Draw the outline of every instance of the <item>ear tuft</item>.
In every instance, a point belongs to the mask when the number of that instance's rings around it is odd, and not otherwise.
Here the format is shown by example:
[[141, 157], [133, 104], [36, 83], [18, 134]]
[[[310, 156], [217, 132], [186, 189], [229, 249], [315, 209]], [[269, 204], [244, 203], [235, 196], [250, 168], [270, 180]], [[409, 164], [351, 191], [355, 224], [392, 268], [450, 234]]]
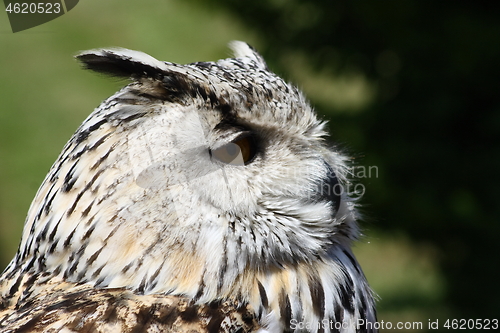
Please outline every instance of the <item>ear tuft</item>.
[[229, 43], [229, 46], [234, 53], [235, 58], [246, 58], [256, 63], [261, 69], [268, 70], [267, 64], [264, 59], [253, 47], [246, 43], [241, 41], [233, 41]]
[[77, 55], [76, 59], [80, 61], [84, 66], [87, 69], [113, 76], [126, 78], [157, 77], [168, 69], [165, 63], [154, 58], [149, 55], [142, 52], [120, 48], [114, 49], [101, 49], [85, 51]]

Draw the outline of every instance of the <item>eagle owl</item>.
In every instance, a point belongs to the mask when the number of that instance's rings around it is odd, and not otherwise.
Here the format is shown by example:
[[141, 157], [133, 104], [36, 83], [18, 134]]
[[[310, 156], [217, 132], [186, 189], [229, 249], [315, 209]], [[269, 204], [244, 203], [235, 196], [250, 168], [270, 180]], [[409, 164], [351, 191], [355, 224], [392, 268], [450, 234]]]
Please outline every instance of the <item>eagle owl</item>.
[[244, 42], [232, 42], [234, 58], [183, 65], [161, 61], [141, 52], [124, 49], [87, 50], [76, 57], [86, 68], [105, 74], [131, 79], [131, 83], [103, 102], [82, 124], [66, 145], [39, 189], [29, 211], [17, 254], [0, 277], [0, 332], [374, 332], [376, 321], [373, 295], [350, 247], [358, 235], [356, 204], [342, 189], [348, 182], [348, 158], [325, 142], [325, 123], [318, 118], [299, 90], [271, 72], [260, 55]]

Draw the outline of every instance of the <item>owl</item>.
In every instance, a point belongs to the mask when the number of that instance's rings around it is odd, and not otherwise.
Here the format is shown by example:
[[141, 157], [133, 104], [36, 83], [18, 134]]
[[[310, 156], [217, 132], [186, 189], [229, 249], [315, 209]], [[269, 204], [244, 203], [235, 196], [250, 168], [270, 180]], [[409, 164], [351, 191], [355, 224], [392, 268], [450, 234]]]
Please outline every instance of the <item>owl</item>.
[[351, 250], [351, 244], [358, 236], [356, 201], [344, 189], [349, 182], [349, 158], [326, 142], [325, 122], [320, 120], [299, 90], [270, 71], [262, 57], [245, 42], [232, 42], [234, 58], [183, 65], [161, 61], [141, 52], [124, 49], [102, 49], [83, 52], [76, 57], [88, 69], [132, 81], [93, 111], [65, 146], [40, 187], [29, 210], [18, 252], [0, 277], [0, 332], [271, 332], [376, 332], [374, 296]]

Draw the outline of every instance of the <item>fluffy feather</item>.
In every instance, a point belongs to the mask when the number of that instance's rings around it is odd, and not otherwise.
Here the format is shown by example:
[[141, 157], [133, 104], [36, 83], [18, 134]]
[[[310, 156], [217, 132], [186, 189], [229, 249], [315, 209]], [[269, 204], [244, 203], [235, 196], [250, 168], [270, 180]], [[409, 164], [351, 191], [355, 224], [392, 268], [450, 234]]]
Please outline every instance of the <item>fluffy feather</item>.
[[[83, 123], [66, 145], [41, 186], [30, 208], [18, 253], [0, 277], [0, 332], [60, 330], [75, 332], [88, 330], [113, 332], [162, 329], [173, 332], [195, 331], [204, 332], [296, 332], [305, 330], [309, 332], [372, 332], [356, 325], [358, 319], [375, 322], [374, 297], [350, 249], [351, 242], [358, 236], [356, 205], [345, 193], [334, 193], [335, 187], [348, 181], [346, 157], [325, 143], [324, 125], [297, 89], [269, 71], [262, 57], [245, 43], [233, 42], [236, 58], [182, 65], [159, 61], [141, 52], [120, 49], [86, 51], [77, 56], [87, 69], [131, 78], [132, 82], [102, 103]], [[340, 330], [324, 322], [342, 324]]]

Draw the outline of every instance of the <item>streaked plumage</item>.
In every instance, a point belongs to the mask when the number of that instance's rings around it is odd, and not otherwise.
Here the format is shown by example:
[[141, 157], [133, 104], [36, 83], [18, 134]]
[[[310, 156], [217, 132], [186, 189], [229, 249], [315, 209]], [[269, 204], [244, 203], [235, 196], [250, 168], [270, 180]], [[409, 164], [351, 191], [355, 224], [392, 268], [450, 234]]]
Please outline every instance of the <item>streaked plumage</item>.
[[293, 331], [336, 332], [334, 323], [344, 323], [342, 332], [367, 331], [357, 320], [375, 321], [374, 300], [366, 280], [349, 247], [358, 235], [355, 204], [346, 193], [338, 193], [338, 185], [348, 183], [347, 157], [324, 142], [324, 126], [297, 89], [269, 71], [262, 57], [244, 43], [234, 42], [235, 58], [182, 65], [159, 61], [141, 52], [122, 49], [86, 51], [77, 57], [89, 69], [116, 76], [132, 78], [132, 82], [102, 103], [83, 123], [64, 148], [39, 190], [29, 211], [18, 252], [0, 278], [0, 332], [48, 331], [76, 332], [289, 332]]

